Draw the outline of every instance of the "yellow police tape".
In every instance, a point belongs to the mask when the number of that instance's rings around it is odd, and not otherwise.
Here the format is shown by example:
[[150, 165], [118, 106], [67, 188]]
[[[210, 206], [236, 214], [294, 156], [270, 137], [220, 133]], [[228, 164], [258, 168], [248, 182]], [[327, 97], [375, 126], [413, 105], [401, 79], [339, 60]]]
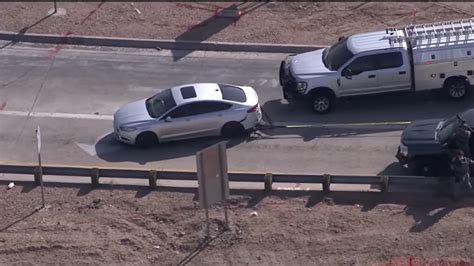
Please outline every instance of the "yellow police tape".
[[294, 128], [300, 128], [319, 127], [343, 127], [348, 126], [346, 127], [361, 126], [382, 126], [403, 125], [407, 125], [411, 123], [412, 122], [406, 121], [397, 121], [393, 122], [376, 122], [360, 123], [332, 124], [310, 124], [290, 125], [273, 125], [277, 127]]

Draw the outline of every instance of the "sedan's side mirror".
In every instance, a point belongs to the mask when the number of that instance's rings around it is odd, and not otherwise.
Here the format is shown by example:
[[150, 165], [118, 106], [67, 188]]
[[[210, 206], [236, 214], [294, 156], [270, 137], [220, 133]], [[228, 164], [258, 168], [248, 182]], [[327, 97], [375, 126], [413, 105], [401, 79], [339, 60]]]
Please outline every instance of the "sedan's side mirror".
[[345, 78], [350, 79], [352, 78], [352, 70], [348, 68], [347, 68], [343, 70], [343, 73], [342, 73]]
[[168, 115], [165, 119], [165, 122], [169, 122], [168, 123], [173, 121], [173, 119], [169, 116]]

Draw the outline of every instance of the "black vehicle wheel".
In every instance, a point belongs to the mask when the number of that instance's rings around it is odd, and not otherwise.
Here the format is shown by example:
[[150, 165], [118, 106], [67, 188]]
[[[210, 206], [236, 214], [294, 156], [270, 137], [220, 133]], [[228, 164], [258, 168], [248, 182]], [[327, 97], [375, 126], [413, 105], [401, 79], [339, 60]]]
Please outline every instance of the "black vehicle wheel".
[[455, 100], [460, 100], [464, 98], [468, 95], [469, 91], [469, 84], [465, 79], [459, 78], [455, 78], [449, 80], [445, 82], [444, 88], [450, 99]]
[[439, 176], [439, 171], [437, 165], [436, 160], [428, 158], [416, 158], [414, 162], [414, 166], [413, 171], [416, 176], [424, 176], [435, 177]]
[[221, 130], [221, 136], [225, 138], [233, 138], [245, 136], [246, 132], [244, 128], [240, 123], [236, 122], [229, 122], [224, 125]]
[[321, 92], [317, 92], [312, 95], [311, 100], [311, 108], [314, 113], [320, 114], [324, 114], [330, 112], [333, 107], [334, 103], [334, 96], [328, 92], [323, 91]]
[[138, 147], [144, 148], [148, 148], [153, 146], [154, 145], [158, 144], [158, 138], [155, 133], [151, 132], [141, 132], [137, 137], [135, 143]]

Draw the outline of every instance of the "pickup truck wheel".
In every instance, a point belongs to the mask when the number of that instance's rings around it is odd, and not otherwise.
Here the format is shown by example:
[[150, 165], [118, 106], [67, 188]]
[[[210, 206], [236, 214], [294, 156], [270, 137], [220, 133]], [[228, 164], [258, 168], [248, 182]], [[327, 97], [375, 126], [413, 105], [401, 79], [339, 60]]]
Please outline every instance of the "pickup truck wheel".
[[416, 158], [414, 162], [414, 166], [413, 171], [416, 176], [427, 176], [434, 177], [438, 176], [439, 172], [437, 166], [436, 160], [428, 158]]
[[444, 87], [449, 97], [454, 100], [460, 100], [466, 97], [469, 91], [469, 83], [465, 80], [460, 78], [456, 78], [447, 81]]
[[312, 110], [314, 113], [323, 114], [327, 113], [332, 109], [334, 102], [334, 96], [327, 92], [318, 92], [314, 94], [313, 95], [311, 99], [311, 106]]

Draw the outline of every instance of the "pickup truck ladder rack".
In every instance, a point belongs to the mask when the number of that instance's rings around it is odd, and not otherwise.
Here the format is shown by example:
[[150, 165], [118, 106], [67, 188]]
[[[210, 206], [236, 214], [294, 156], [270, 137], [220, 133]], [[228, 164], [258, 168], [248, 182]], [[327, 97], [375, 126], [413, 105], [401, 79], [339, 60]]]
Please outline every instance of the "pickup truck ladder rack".
[[[410, 42], [413, 48], [416, 48], [422, 44], [424, 39], [429, 41], [423, 45], [440, 44], [446, 44], [455, 41], [457, 42], [470, 40], [470, 36], [474, 42], [473, 29], [473, 18], [468, 19], [464, 19], [431, 23], [419, 24], [396, 28], [387, 28], [386, 33], [391, 35], [388, 37], [391, 47], [398, 43], [400, 47], [405, 42]], [[404, 34], [403, 35], [399, 34], [401, 30]], [[456, 39], [451, 40], [452, 35]], [[461, 35], [465, 38], [460, 39]], [[441, 38], [445, 38], [443, 42]]]

